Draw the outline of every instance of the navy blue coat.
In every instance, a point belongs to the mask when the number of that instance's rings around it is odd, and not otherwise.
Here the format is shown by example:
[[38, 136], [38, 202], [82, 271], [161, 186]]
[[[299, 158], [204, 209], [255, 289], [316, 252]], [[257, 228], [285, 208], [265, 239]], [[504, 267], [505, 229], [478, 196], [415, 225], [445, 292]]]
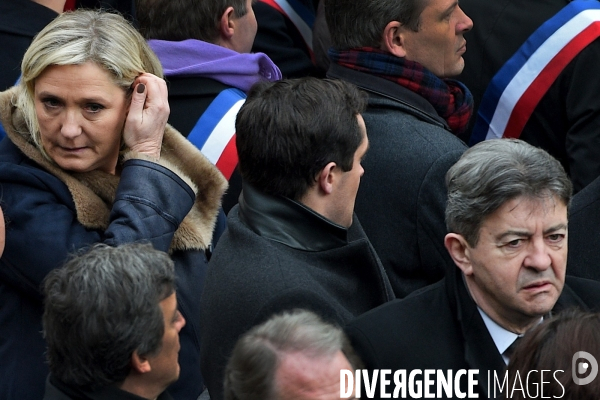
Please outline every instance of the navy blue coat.
[[[42, 299], [40, 285], [49, 271], [62, 265], [70, 252], [101, 242], [111, 245], [137, 241], [149, 241], [157, 249], [171, 252], [176, 265], [179, 308], [188, 323], [181, 332], [180, 381], [169, 390], [177, 398], [196, 398], [204, 388], [199, 365], [199, 301], [203, 286], [207, 262], [205, 250], [210, 244], [226, 180], [185, 138], [171, 128], [166, 129], [160, 163], [133, 158], [123, 162], [120, 178], [97, 171], [76, 175], [66, 172], [44, 160], [39, 152], [7, 124], [10, 110], [5, 106], [2, 110], [2, 120], [9, 136], [0, 143], [0, 172], [1, 202], [6, 220], [6, 248], [0, 260], [0, 374], [0, 399], [42, 399], [48, 369], [44, 359], [45, 344], [41, 333]], [[0, 105], [7, 105], [7, 91], [0, 95]], [[168, 153], [177, 145], [177, 153]]]

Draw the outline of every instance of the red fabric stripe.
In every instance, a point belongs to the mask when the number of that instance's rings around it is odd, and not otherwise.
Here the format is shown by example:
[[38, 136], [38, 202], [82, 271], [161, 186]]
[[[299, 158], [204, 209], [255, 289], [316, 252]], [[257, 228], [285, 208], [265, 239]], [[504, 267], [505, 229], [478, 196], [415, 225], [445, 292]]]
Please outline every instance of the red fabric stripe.
[[220, 170], [227, 180], [229, 180], [238, 163], [238, 158], [235, 137], [236, 139], [236, 135], [234, 134], [224, 149], [221, 155], [216, 163], [217, 168]]
[[523, 129], [540, 100], [544, 96], [561, 72], [575, 57], [583, 49], [600, 36], [600, 21], [596, 21], [571, 40], [562, 50], [558, 52], [548, 64], [534, 80], [515, 105], [506, 127], [503, 137], [508, 138], [519, 138]]
[[74, 10], [76, 5], [76, 0], [66, 0], [65, 6], [64, 7], [64, 11], [67, 11]]
[[287, 15], [284, 11], [277, 3], [272, 0], [259, 0], [263, 3], [267, 4], [281, 13], [287, 17]]

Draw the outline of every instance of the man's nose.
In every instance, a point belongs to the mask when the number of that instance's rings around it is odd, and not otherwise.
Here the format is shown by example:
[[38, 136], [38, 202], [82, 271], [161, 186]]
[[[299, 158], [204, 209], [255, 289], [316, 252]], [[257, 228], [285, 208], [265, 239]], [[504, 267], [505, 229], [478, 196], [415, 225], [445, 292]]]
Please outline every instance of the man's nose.
[[531, 268], [541, 271], [548, 269], [552, 265], [552, 260], [550, 256], [550, 251], [548, 247], [542, 238], [536, 240], [532, 240], [529, 248], [528, 253], [524, 261], [524, 266]]
[[464, 12], [460, 7], [458, 7], [458, 11], [462, 14], [460, 17], [460, 21], [457, 25], [456, 28], [458, 32], [456, 33], [463, 33], [471, 30], [473, 26], [473, 22]]

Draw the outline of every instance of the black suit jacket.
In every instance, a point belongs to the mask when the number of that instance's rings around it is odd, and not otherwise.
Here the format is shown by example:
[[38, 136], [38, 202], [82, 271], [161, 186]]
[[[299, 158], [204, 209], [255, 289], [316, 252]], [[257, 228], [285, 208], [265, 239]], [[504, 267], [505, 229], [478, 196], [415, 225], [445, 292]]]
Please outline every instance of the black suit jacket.
[[[355, 349], [362, 359], [367, 369], [371, 371], [375, 369], [407, 370], [407, 377], [413, 369], [439, 369], [443, 371], [451, 370], [454, 374], [460, 370], [479, 369], [477, 377], [479, 398], [488, 398], [488, 387], [493, 397], [493, 370], [499, 378], [504, 372], [505, 364], [474, 303], [459, 273], [449, 273], [448, 277], [437, 283], [425, 288], [402, 300], [395, 300], [379, 307], [357, 318], [346, 327], [346, 331], [350, 338]], [[569, 307], [577, 307], [584, 310], [597, 309], [600, 304], [600, 283], [583, 279], [569, 277], [561, 295], [552, 312], [558, 312]], [[467, 380], [464, 375], [461, 384], [461, 391], [467, 394]], [[488, 370], [492, 381], [488, 385]], [[434, 384], [432, 392], [437, 391]]]

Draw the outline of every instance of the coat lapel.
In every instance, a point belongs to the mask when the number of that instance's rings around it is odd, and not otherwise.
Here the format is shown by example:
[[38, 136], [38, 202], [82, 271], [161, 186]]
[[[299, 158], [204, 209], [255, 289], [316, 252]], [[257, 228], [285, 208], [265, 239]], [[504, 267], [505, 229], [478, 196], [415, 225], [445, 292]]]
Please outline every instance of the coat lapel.
[[504, 374], [506, 366], [500, 354], [497, 350], [496, 346], [483, 321], [475, 303], [468, 292], [463, 280], [462, 275], [457, 271], [453, 271], [447, 279], [451, 287], [450, 293], [454, 293], [454, 302], [456, 306], [457, 318], [461, 329], [463, 333], [465, 354], [465, 361], [470, 369], [479, 369], [478, 381], [480, 393], [487, 399], [489, 390], [493, 396], [494, 371], [499, 378]]

